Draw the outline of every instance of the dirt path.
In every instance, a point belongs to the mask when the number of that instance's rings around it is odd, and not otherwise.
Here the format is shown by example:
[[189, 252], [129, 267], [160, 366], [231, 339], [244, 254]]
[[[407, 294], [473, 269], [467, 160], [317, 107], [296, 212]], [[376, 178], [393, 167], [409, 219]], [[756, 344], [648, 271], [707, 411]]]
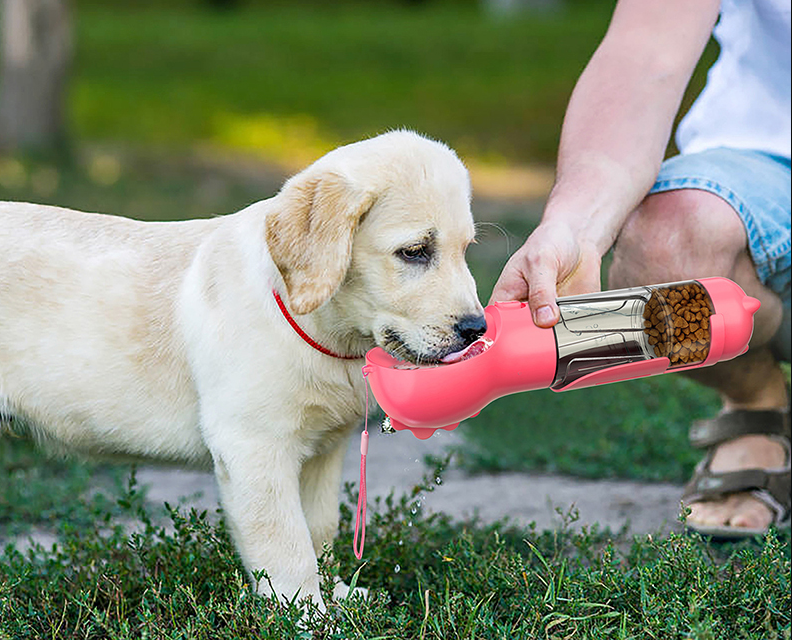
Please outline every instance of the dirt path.
[[[455, 467], [453, 460], [433, 492], [421, 494], [418, 503], [425, 512], [443, 512], [458, 520], [476, 515], [487, 524], [507, 517], [514, 524], [526, 527], [535, 522], [537, 530], [556, 529], [562, 521], [561, 515], [574, 507], [580, 516], [573, 527], [598, 525], [600, 529], [610, 528], [614, 533], [626, 527], [629, 534], [656, 534], [681, 529], [677, 520], [682, 486], [659, 482], [652, 483], [622, 480], [589, 480], [556, 474], [515, 472], [469, 474]], [[410, 492], [430, 469], [423, 461], [426, 455], [442, 457], [452, 448], [462, 446], [463, 436], [458, 432], [437, 431], [429, 440], [419, 440], [408, 432], [384, 435], [376, 422], [370, 426], [370, 444], [367, 462], [367, 487], [370, 506], [378, 496], [385, 497], [392, 491], [397, 497]], [[217, 488], [212, 473], [159, 466], [138, 466], [137, 482], [147, 490], [147, 499], [152, 506], [160, 507], [165, 502], [185, 508], [195, 507], [213, 513], [219, 505]], [[0, 538], [0, 545], [13, 541], [18, 550], [25, 551], [34, 541], [48, 548], [58, 540], [49, 528], [36, 528], [12, 540]], [[351, 438], [344, 463], [342, 482], [358, 483], [360, 466], [359, 437], [356, 432]]]
[[[478, 513], [484, 522], [491, 522], [507, 516], [517, 524], [526, 525], [534, 521], [539, 529], [555, 528], [561, 521], [556, 509], [566, 512], [574, 504], [580, 517], [575, 526], [598, 524], [616, 531], [628, 524], [631, 534], [654, 533], [676, 529], [682, 487], [665, 483], [645, 483], [615, 480], [583, 480], [560, 475], [513, 473], [470, 475], [454, 467], [442, 474], [442, 483], [435, 491], [425, 495], [422, 508], [447, 513], [458, 519]], [[389, 435], [380, 434], [375, 424], [371, 430], [370, 451], [367, 459], [369, 500], [386, 495], [392, 490], [398, 495], [409, 491], [428, 470], [423, 461], [425, 454], [442, 455], [448, 448], [460, 443], [462, 436], [453, 432], [438, 431], [430, 440], [422, 441], [405, 432]], [[138, 480], [148, 487], [148, 499], [157, 504], [167, 500], [175, 504], [182, 496], [194, 496], [185, 503], [212, 510], [217, 506], [217, 493], [211, 474], [146, 467], [138, 471]], [[344, 466], [343, 481], [357, 482], [359, 477], [359, 439], [356, 433], [351, 439]]]

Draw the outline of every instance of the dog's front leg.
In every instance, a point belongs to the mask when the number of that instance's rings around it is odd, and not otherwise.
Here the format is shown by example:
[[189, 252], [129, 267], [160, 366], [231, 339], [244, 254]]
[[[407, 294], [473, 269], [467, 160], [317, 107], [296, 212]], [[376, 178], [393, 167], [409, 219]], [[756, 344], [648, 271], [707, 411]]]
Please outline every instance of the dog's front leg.
[[[348, 444], [348, 435], [344, 435], [328, 450], [307, 460], [303, 466], [300, 478], [300, 488], [303, 508], [317, 558], [322, 554], [325, 546], [331, 546], [337, 532], [339, 513], [338, 505], [343, 463]], [[350, 588], [338, 577], [333, 592], [333, 599], [346, 598]], [[369, 591], [359, 587], [355, 590], [365, 597]]]
[[299, 482], [300, 464], [297, 446], [290, 446], [283, 438], [273, 443], [262, 437], [248, 437], [243, 440], [235, 440], [227, 445], [210, 446], [222, 504], [241, 558], [249, 572], [265, 570], [269, 579], [258, 582], [258, 592], [268, 594], [270, 585], [278, 596], [288, 598], [310, 596], [321, 610], [325, 609], [320, 593], [316, 559], [308, 526], [301, 507]]

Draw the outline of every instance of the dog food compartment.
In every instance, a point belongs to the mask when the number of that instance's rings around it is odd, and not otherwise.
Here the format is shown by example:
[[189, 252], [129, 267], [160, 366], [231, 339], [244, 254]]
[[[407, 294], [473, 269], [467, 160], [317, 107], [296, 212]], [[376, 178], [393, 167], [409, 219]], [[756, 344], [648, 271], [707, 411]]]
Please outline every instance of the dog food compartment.
[[711, 341], [710, 318], [715, 312], [712, 301], [705, 287], [695, 281], [652, 287], [652, 294], [644, 309], [644, 333], [655, 357], [669, 357], [671, 369], [689, 366], [704, 362], [709, 354]]
[[708, 355], [710, 338], [708, 317], [713, 313], [712, 304], [705, 288], [695, 281], [639, 287], [558, 299], [561, 320], [554, 328], [558, 353], [558, 363], [552, 389], [560, 389], [589, 374], [609, 368], [655, 358], [669, 358], [670, 368], [694, 365], [703, 362]]

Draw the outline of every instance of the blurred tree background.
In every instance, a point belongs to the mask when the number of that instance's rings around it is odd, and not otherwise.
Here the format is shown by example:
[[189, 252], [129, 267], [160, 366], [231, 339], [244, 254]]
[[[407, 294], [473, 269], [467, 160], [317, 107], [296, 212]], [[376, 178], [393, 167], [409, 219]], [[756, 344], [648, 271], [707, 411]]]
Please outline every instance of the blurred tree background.
[[0, 148], [7, 151], [53, 149], [62, 145], [65, 139], [64, 103], [71, 49], [71, 27], [66, 0], [3, 0], [2, 49], [2, 74], [0, 78]]

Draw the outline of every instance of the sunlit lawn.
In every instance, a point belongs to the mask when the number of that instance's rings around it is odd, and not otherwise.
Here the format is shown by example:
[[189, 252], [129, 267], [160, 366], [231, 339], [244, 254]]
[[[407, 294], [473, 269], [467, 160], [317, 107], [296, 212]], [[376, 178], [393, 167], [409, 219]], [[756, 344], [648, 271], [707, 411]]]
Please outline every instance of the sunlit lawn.
[[326, 147], [337, 142], [401, 126], [413, 127], [451, 141], [464, 152], [493, 153], [513, 157], [551, 159], [564, 105], [574, 81], [608, 21], [601, 2], [590, 7], [575, 5], [568, 14], [532, 15], [509, 21], [490, 20], [472, 8], [435, 5], [416, 10], [393, 4], [253, 7], [225, 14], [186, 8], [136, 10], [122, 7], [89, 5], [79, 10], [73, 104], [75, 131], [82, 138], [117, 138], [148, 143], [194, 144], [197, 140], [220, 143], [276, 155], [295, 145]]
[[[158, 145], [220, 144], [299, 166], [335, 144], [397, 127], [410, 127], [448, 141], [464, 155], [494, 160], [552, 163], [564, 109], [575, 80], [606, 29], [611, 3], [600, 0], [569, 3], [559, 12], [532, 12], [508, 19], [496, 19], [477, 10], [477, 4], [431, 2], [413, 8], [395, 3], [255, 4], [227, 13], [201, 10], [201, 3], [151, 4], [78, 2], [76, 48], [71, 105], [74, 133], [81, 139], [107, 139]], [[692, 85], [700, 86], [701, 73]]]

